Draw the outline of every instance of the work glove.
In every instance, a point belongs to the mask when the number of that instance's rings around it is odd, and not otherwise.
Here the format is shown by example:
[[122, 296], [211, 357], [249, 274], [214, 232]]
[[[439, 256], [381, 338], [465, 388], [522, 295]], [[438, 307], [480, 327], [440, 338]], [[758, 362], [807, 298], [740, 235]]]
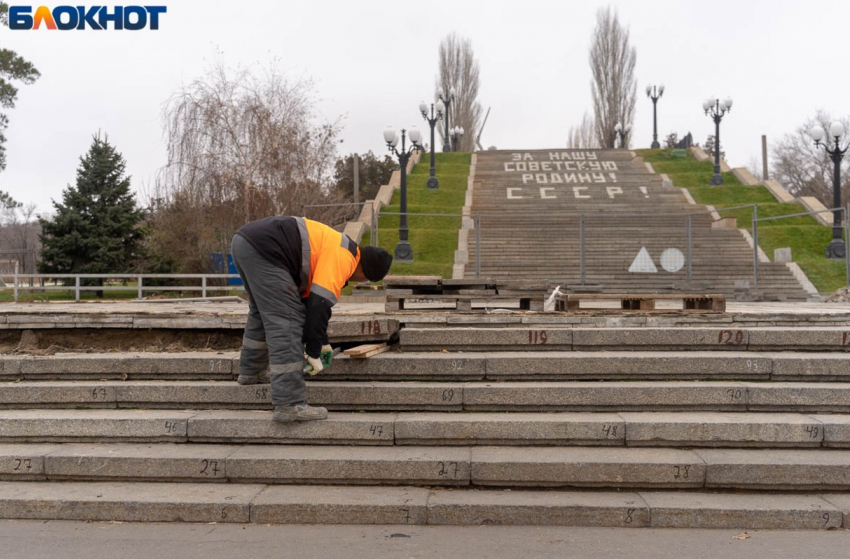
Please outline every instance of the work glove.
[[317, 374], [322, 371], [324, 367], [320, 358], [315, 358], [307, 355], [305, 360], [303, 372], [313, 376]]
[[334, 351], [331, 346], [326, 344], [322, 346], [320, 356], [320, 360], [322, 364], [324, 369], [330, 368], [333, 359]]

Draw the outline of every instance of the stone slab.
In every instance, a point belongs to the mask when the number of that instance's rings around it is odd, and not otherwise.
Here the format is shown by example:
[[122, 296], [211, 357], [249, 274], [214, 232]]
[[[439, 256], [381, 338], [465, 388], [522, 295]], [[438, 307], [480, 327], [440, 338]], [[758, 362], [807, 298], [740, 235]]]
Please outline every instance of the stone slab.
[[541, 525], [631, 527], [645, 527], [650, 525], [650, 510], [638, 494], [621, 492], [566, 492], [486, 491], [438, 491], [431, 493], [428, 508], [428, 523], [436, 525]]
[[225, 467], [226, 458], [238, 448], [232, 446], [220, 445], [157, 444], [151, 445], [125, 444], [73, 444], [63, 446], [45, 456], [45, 471], [50, 480], [163, 481], [224, 481], [228, 478]]
[[841, 512], [827, 501], [815, 495], [718, 494], [661, 492], [641, 492], [640, 496], [648, 504], [651, 511], [651, 528], [704, 528], [744, 530], [769, 529], [785, 530], [838, 528], [842, 526], [843, 520]]
[[475, 351], [505, 351], [510, 350], [559, 351], [570, 350], [572, 345], [572, 329], [546, 328], [542, 329], [502, 327], [500, 328], [452, 328], [448, 329], [428, 328], [417, 329], [413, 328], [404, 328], [400, 334], [400, 344], [403, 350], [409, 348], [415, 351], [421, 348]]
[[468, 383], [463, 387], [464, 409], [472, 411], [627, 411], [678, 410], [682, 411], [713, 410], [746, 411], [748, 388], [741, 383], [727, 382], [694, 382], [676, 381], [654, 382], [579, 382]]
[[823, 445], [827, 447], [842, 448], [850, 448], [850, 415], [828, 414], [814, 414], [809, 416], [822, 424], [824, 437]]
[[234, 382], [211, 381], [129, 381], [114, 384], [117, 395], [117, 405], [121, 408], [163, 408], [184, 407], [208, 409], [213, 408], [251, 408], [272, 409], [269, 384], [241, 386]]
[[756, 411], [784, 411], [829, 412], [850, 413], [850, 383], [796, 382], [773, 382], [769, 383], [745, 383], [749, 401], [749, 409]]
[[791, 413], [721, 412], [625, 412], [618, 414], [625, 420], [627, 432], [626, 444], [633, 446], [752, 447], [819, 447], [824, 439], [824, 425], [814, 417]]
[[118, 410], [0, 410], [0, 441], [9, 442], [186, 442], [189, 419], [195, 413], [182, 411]]
[[594, 445], [623, 445], [625, 437], [624, 422], [617, 414], [559, 413], [543, 414], [521, 413], [442, 413], [400, 413], [395, 423], [395, 443], [401, 445], [563, 445], [573, 444]]
[[22, 362], [22, 374], [25, 379], [39, 380], [48, 379], [68, 380], [83, 379], [115, 379], [120, 380], [162, 378], [230, 378], [232, 374], [232, 359], [234, 354], [188, 353], [169, 354], [136, 353], [110, 354], [66, 354], [44, 357], [36, 357]]
[[716, 328], [683, 328], [673, 329], [644, 327], [646, 328], [611, 328], [577, 329], [573, 330], [573, 349], [588, 351], [603, 349], [615, 349], [619, 350], [630, 347], [647, 350], [711, 349], [711, 351], [730, 350], [734, 351], [746, 350], [749, 338], [748, 330], [737, 328], [730, 329]]
[[337, 379], [372, 380], [480, 380], [485, 378], [485, 356], [481, 354], [472, 355], [466, 354], [424, 354], [414, 355], [388, 352], [366, 359], [352, 359], [345, 356], [334, 360], [331, 369], [326, 373], [321, 373], [322, 378]]
[[255, 485], [174, 483], [88, 482], [0, 482], [0, 517], [7, 519], [75, 520], [79, 521], [245, 523], [250, 521], [250, 504], [264, 487]]
[[845, 493], [841, 494], [827, 493], [819, 496], [837, 508], [842, 512], [844, 519], [844, 528], [847, 529], [850, 525], [850, 495]]
[[54, 381], [49, 383], [41, 382], [30, 382], [0, 383], [0, 408], [10, 408], [31, 407], [38, 408], [86, 406], [92, 408], [117, 408], [117, 390], [115, 384], [103, 383], [79, 383], [63, 381]]
[[572, 379], [581, 380], [634, 379], [657, 380], [690, 379], [769, 379], [772, 368], [771, 360], [758, 354], [743, 352], [724, 352], [702, 351], [672, 353], [660, 351], [601, 351], [597, 352], [561, 352], [547, 353], [544, 358], [530, 358], [528, 353], [511, 352], [487, 354], [486, 370], [487, 380], [565, 380]]
[[410, 410], [461, 411], [463, 407], [463, 385], [459, 383], [411, 382], [400, 383], [380, 382], [346, 382], [325, 381], [321, 382], [308, 382], [307, 387], [308, 401], [315, 405], [324, 406], [334, 410], [385, 410], [389, 411]]
[[331, 343], [338, 343], [360, 341], [387, 341], [397, 334], [399, 329], [399, 324], [398, 320], [375, 316], [366, 316], [353, 318], [346, 317], [340, 320], [330, 322], [328, 326], [328, 338]]
[[850, 381], [850, 356], [838, 353], [830, 354], [803, 354], [798, 353], [785, 355], [779, 354], [772, 354], [773, 368], [771, 378], [778, 380], [841, 380]]
[[267, 487], [251, 504], [251, 522], [262, 524], [343, 524], [382, 525], [427, 525], [427, 504], [430, 491], [422, 488], [402, 487], [379, 487], [289, 486]]
[[693, 451], [668, 449], [610, 448], [535, 448], [533, 452], [514, 447], [484, 447], [472, 449], [472, 483], [476, 485], [558, 487], [618, 487], [669, 488], [702, 487], [705, 480], [705, 464]]
[[469, 485], [470, 475], [470, 454], [468, 448], [428, 447], [395, 447], [285, 446], [259, 446], [254, 445], [244, 447], [231, 454], [227, 461], [228, 477], [233, 481], [246, 482], [332, 484], [356, 484]]
[[[114, 408], [179, 409], [191, 408], [214, 409], [272, 409], [270, 388], [268, 384], [244, 386], [231, 382], [209, 381], [79, 381], [75, 382], [54, 381], [38, 382], [0, 383], [0, 408], [71, 408], [84, 406], [88, 408]], [[463, 385], [459, 383], [383, 382], [363, 382], [309, 381], [307, 385], [308, 402], [334, 410], [411, 410], [462, 411]]]
[[22, 363], [26, 358], [4, 356], [0, 356], [0, 379], [5, 380], [16, 380], [21, 378]]
[[393, 426], [396, 414], [358, 413], [332, 413], [327, 420], [318, 421], [279, 423], [272, 420], [272, 413], [265, 411], [205, 411], [194, 414], [188, 424], [188, 437], [191, 442], [205, 442], [297, 444], [306, 442], [317, 444], [393, 445], [394, 436]]
[[12, 481], [39, 480], [46, 479], [44, 463], [44, 456], [60, 447], [56, 445], [22, 444], [0, 444], [0, 480]]
[[785, 449], [781, 450], [763, 449], [699, 449], [694, 451], [705, 463], [707, 468], [706, 487], [721, 488], [782, 490], [850, 489], [850, 451], [836, 450], [803, 450]]
[[815, 350], [826, 351], [850, 351], [850, 328], [809, 328], [761, 328], [749, 330], [749, 345], [751, 349], [762, 350], [772, 350], [778, 348], [785, 350], [799, 349], [811, 351]]

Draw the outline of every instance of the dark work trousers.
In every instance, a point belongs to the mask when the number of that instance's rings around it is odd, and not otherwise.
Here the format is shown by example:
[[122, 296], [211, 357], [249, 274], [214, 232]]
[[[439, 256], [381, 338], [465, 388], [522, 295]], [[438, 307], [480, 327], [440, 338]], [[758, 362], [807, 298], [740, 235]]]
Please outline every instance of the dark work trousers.
[[270, 370], [272, 402], [276, 407], [306, 402], [306, 389], [303, 375], [304, 359], [302, 336], [305, 320], [305, 308], [301, 300], [299, 291], [288, 271], [274, 265], [267, 260], [243, 237], [235, 235], [232, 240], [231, 250], [234, 263], [249, 296], [249, 309], [240, 358], [240, 374], [248, 376], [259, 375], [268, 365]]

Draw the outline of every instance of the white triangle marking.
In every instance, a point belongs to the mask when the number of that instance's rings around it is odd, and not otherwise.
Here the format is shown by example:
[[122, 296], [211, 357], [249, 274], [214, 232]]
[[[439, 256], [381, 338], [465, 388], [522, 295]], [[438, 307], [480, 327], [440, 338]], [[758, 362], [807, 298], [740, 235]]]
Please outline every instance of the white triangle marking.
[[631, 273], [658, 273], [658, 270], [646, 248], [643, 246], [635, 258], [628, 271]]

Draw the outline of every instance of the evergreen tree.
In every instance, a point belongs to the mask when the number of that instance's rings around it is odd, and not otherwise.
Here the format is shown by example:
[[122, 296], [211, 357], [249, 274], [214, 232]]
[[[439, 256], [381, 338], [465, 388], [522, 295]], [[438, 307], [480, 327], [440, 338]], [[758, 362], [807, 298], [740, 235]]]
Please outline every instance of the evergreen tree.
[[[125, 160], [106, 139], [96, 135], [87, 154], [80, 158], [81, 163], [77, 171], [76, 187], [69, 186], [64, 190], [62, 203], [53, 202], [56, 214], [52, 220], [40, 219], [42, 230], [41, 240], [43, 245], [39, 270], [43, 273], [125, 273], [136, 257], [140, 244], [142, 233], [140, 223], [143, 218], [143, 211], [137, 207], [134, 195], [130, 189], [130, 178], [125, 176]], [[102, 282], [88, 282], [95, 285], [102, 285]]]

